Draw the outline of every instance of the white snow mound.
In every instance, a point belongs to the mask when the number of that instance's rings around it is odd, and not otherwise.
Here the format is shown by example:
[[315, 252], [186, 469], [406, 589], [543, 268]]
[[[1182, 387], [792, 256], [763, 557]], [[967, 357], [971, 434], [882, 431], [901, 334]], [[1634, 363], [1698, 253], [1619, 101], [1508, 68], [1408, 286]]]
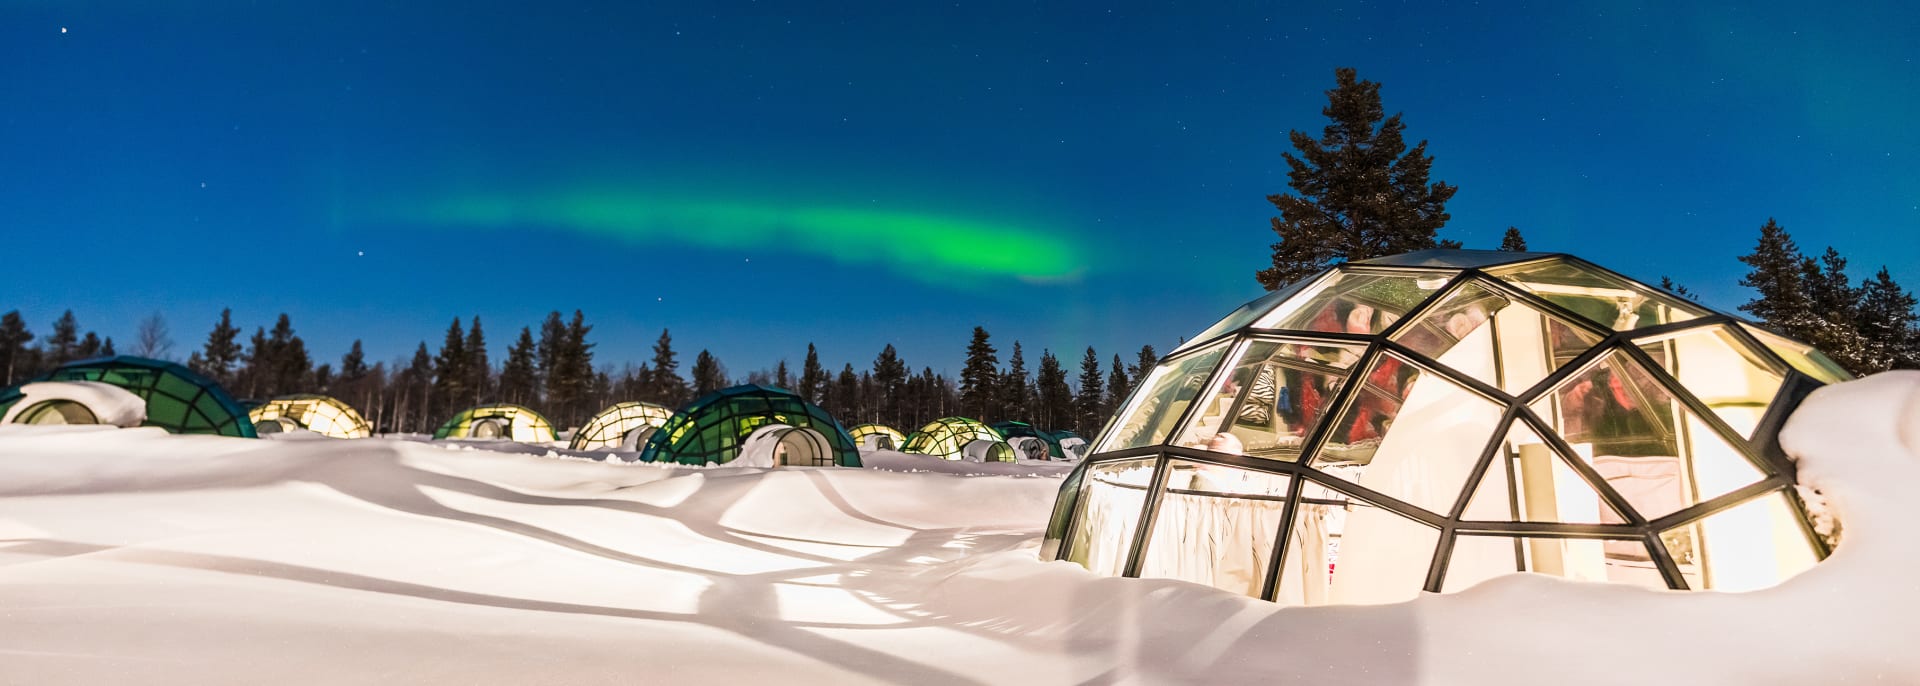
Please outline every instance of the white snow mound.
[[10, 409], [0, 423], [11, 423], [19, 413], [45, 402], [55, 400], [72, 401], [86, 407], [104, 425], [124, 427], [137, 427], [147, 419], [146, 401], [131, 392], [114, 385], [92, 381], [49, 381], [24, 384], [20, 389], [23, 399]]

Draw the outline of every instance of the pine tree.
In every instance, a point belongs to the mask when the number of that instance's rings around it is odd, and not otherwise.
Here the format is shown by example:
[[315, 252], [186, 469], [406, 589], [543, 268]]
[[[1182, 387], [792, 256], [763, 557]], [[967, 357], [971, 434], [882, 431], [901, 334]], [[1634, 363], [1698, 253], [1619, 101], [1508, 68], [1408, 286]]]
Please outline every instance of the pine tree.
[[1698, 296], [1683, 285], [1680, 285], [1673, 281], [1668, 276], [1662, 275], [1658, 284], [1661, 289], [1695, 302], [1699, 300]]
[[372, 371], [366, 364], [362, 341], [356, 338], [352, 344], [349, 351], [341, 358], [340, 371], [329, 388], [325, 383], [320, 386], [327, 392], [346, 401], [357, 408], [373, 409], [367, 401], [369, 388], [371, 381], [369, 377]]
[[235, 367], [240, 361], [243, 351], [237, 339], [241, 331], [231, 323], [231, 309], [222, 309], [219, 320], [209, 335], [201, 356], [200, 365], [194, 369], [218, 383], [226, 385], [234, 382]]
[[463, 346], [469, 357], [466, 370], [468, 374], [466, 382], [470, 392], [470, 403], [475, 406], [485, 403], [490, 396], [491, 376], [491, 367], [480, 317], [475, 314]]
[[1329, 103], [1322, 113], [1331, 120], [1317, 141], [1302, 131], [1290, 131], [1291, 142], [1301, 155], [1283, 154], [1290, 168], [1289, 185], [1298, 195], [1269, 195], [1269, 200], [1282, 214], [1270, 223], [1279, 240], [1273, 247], [1273, 265], [1255, 276], [1270, 291], [1318, 272], [1336, 261], [1362, 259], [1443, 246], [1435, 235], [1449, 218], [1444, 205], [1458, 189], [1443, 182], [1428, 184], [1431, 161], [1424, 139], [1409, 150], [1404, 142], [1401, 114], [1385, 117], [1376, 82], [1357, 80], [1354, 68], [1336, 69], [1337, 88], [1327, 92]]
[[330, 386], [334, 381], [334, 374], [333, 369], [330, 363], [324, 363], [312, 369], [312, 384], [318, 388], [324, 389]]
[[304, 391], [312, 371], [312, 361], [303, 340], [295, 334], [288, 315], [283, 313], [278, 316], [275, 326], [269, 333], [267, 340], [269, 347], [269, 363], [266, 393], [267, 397]]
[[0, 316], [0, 386], [11, 386], [31, 376], [34, 370], [30, 364], [28, 344], [34, 339], [31, 331], [27, 329], [24, 319], [16, 309]]
[[566, 328], [560, 312], [552, 310], [543, 321], [536, 352], [537, 385], [549, 411], [553, 411], [554, 402], [554, 379], [565, 375], [563, 368], [566, 340]]
[[1004, 417], [1020, 421], [1031, 421], [1033, 416], [1033, 393], [1028, 372], [1025, 365], [1021, 342], [1015, 341], [1010, 355], [1008, 368], [996, 384], [999, 392], [999, 411]]
[[1146, 376], [1158, 365], [1157, 351], [1150, 345], [1144, 345], [1138, 354], [1136, 361], [1128, 367], [1131, 380], [1130, 385], [1136, 387], [1145, 381]]
[[1102, 411], [1103, 418], [1110, 415], [1124, 402], [1131, 390], [1130, 379], [1119, 355], [1115, 354], [1112, 358], [1110, 370], [1107, 380], [1107, 398]]
[[99, 336], [94, 332], [88, 330], [76, 348], [75, 359], [84, 359], [102, 356], [102, 342]]
[[1067, 380], [1067, 374], [1057, 357], [1048, 350], [1044, 350], [1035, 378], [1037, 408], [1035, 420], [1045, 427], [1052, 429], [1078, 429], [1079, 424], [1074, 408], [1072, 393]]
[[888, 343], [877, 356], [873, 364], [872, 375], [874, 387], [872, 393], [867, 395], [873, 410], [883, 422], [900, 423], [901, 412], [901, 396], [909, 371], [893, 345]]
[[1524, 252], [1528, 251], [1527, 243], [1517, 227], [1509, 226], [1503, 237], [1499, 250], [1513, 252]]
[[777, 364], [775, 369], [773, 382], [776, 387], [791, 390], [793, 386], [791, 375], [786, 359], [781, 359]]
[[1868, 348], [1869, 368], [1876, 372], [1891, 369], [1920, 369], [1920, 318], [1915, 315], [1915, 308], [1920, 302], [1893, 280], [1888, 269], [1883, 266], [1874, 277], [1862, 283], [1859, 310], [1859, 330]]
[[510, 348], [500, 375], [500, 395], [504, 402], [522, 405], [540, 405], [537, 397], [536, 346], [529, 327], [523, 327], [519, 337]]
[[807, 353], [803, 363], [802, 373], [796, 391], [802, 398], [811, 403], [824, 406], [828, 389], [829, 378], [819, 360], [817, 350], [813, 343], [809, 343]]
[[960, 399], [962, 414], [984, 421], [993, 421], [998, 418], [990, 416], [994, 402], [994, 380], [998, 375], [996, 351], [990, 342], [990, 336], [984, 328], [976, 326], [973, 331], [960, 379]]
[[672, 348], [670, 332], [664, 329], [653, 347], [653, 356], [650, 364], [653, 389], [652, 394], [661, 403], [670, 407], [678, 407], [688, 402], [686, 381], [677, 373], [678, 365], [675, 353]]
[[836, 418], [843, 417], [854, 419], [862, 415], [863, 404], [859, 392], [859, 378], [849, 362], [844, 367], [837, 380], [833, 399], [836, 405], [835, 409], [832, 413]]
[[116, 356], [117, 353], [113, 339], [109, 336], [104, 339], [99, 349], [98, 354], [104, 357], [109, 357]]
[[[443, 418], [432, 413], [433, 397], [433, 359], [424, 341], [419, 343], [409, 367], [402, 375], [403, 393], [401, 415], [407, 427], [402, 429], [424, 432], [433, 430]], [[412, 403], [406, 402], [410, 395]]]
[[444, 338], [442, 346], [434, 359], [433, 376], [433, 402], [430, 406], [430, 414], [435, 417], [448, 416], [462, 409], [470, 395], [468, 366], [471, 359], [465, 348], [465, 337], [460, 319], [455, 317]]
[[1759, 296], [1738, 307], [1789, 336], [1805, 340], [1819, 327], [1804, 282], [1802, 262], [1804, 258], [1788, 233], [1770, 217], [1762, 228], [1758, 244], [1753, 252], [1737, 259], [1751, 268], [1739, 284], [1757, 290]]
[[725, 388], [729, 385], [725, 368], [708, 350], [703, 349], [698, 354], [691, 372], [694, 386], [693, 395], [698, 398]]
[[584, 421], [595, 408], [589, 406], [594, 400], [595, 371], [592, 362], [592, 344], [585, 340], [593, 327], [585, 324], [583, 311], [576, 310], [563, 332], [558, 366], [559, 376], [549, 379], [549, 406], [564, 426], [574, 426]]
[[51, 366], [57, 366], [76, 359], [80, 354], [80, 340], [77, 320], [71, 310], [67, 310], [54, 322], [52, 332], [45, 340], [45, 353]]
[[264, 327], [256, 327], [256, 333], [251, 337], [241, 365], [236, 373], [237, 387], [242, 389], [245, 397], [257, 398], [270, 397], [266, 390], [266, 385], [272, 374], [274, 355]]
[[1104, 392], [1099, 358], [1093, 347], [1089, 346], [1082, 360], [1078, 394], [1075, 398], [1075, 431], [1083, 435], [1092, 435], [1106, 419], [1106, 396]]

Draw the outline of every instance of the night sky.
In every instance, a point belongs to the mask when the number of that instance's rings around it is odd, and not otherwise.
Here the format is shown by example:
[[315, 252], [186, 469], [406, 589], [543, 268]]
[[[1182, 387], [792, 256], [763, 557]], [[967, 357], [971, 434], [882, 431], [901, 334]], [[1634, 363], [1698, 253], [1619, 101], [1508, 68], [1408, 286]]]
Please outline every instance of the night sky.
[[829, 364], [862, 367], [889, 341], [913, 364], [956, 373], [970, 327], [986, 325], [1003, 350], [1022, 339], [1032, 366], [1045, 346], [1073, 364], [1088, 343], [1107, 356], [1151, 342], [1164, 351], [1260, 291], [1252, 273], [1268, 264], [1270, 193], [1284, 192], [1288, 128], [1318, 133], [1335, 66], [1356, 66], [1435, 156], [1434, 177], [1459, 186], [1443, 236], [1491, 249], [1509, 224], [1520, 227], [1536, 250], [1571, 252], [1648, 281], [1668, 274], [1723, 309], [1745, 302], [1737, 261], [1772, 215], [1810, 252], [1831, 244], [1853, 259], [1856, 280], [1885, 263], [1908, 288], [1920, 287], [1920, 11], [1912, 4], [1769, 2], [1740, 7], [1660, 3], [1385, 3], [1161, 7], [879, 2], [827, 10], [824, 3], [151, 3], [0, 0], [0, 311], [19, 308], [40, 334], [63, 308], [128, 348], [138, 319], [161, 311], [183, 359], [226, 306], [248, 332], [287, 311], [320, 362], [334, 362], [355, 337], [380, 361], [437, 341], [452, 317], [483, 316], [497, 361], [513, 334], [553, 309], [586, 311], [602, 363], [639, 362], [661, 327], [671, 327], [684, 356], [709, 347], [739, 376], [784, 358], [797, 365], [811, 339]]

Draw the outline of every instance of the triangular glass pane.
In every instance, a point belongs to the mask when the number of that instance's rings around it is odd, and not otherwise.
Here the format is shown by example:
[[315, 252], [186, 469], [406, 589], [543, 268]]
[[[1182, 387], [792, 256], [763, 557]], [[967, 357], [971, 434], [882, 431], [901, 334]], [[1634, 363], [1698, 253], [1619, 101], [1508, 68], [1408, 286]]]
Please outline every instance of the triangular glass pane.
[[1523, 422], [1515, 422], [1511, 427], [1469, 502], [1461, 518], [1470, 521], [1537, 522], [1587, 524], [1615, 523], [1625, 521], [1577, 471]]
[[1421, 368], [1396, 355], [1384, 354], [1371, 366], [1351, 402], [1341, 414], [1312, 464], [1323, 471], [1436, 513], [1450, 512], [1489, 438], [1499, 429], [1502, 407], [1439, 374]]
[[1704, 308], [1653, 288], [1563, 259], [1488, 270], [1491, 274], [1612, 330], [1623, 331], [1699, 318], [1709, 314]]
[[1382, 273], [1358, 271], [1342, 271], [1297, 294], [1256, 322], [1255, 328], [1296, 330], [1337, 333], [1372, 334], [1380, 333], [1447, 283], [1452, 273], [1447, 271]]
[[1764, 476], [1748, 457], [1695, 416], [1633, 359], [1616, 350], [1602, 357], [1535, 402], [1531, 407], [1566, 443], [1642, 515], [1650, 520], [1758, 481]]
[[1513, 394], [1524, 391], [1579, 354], [1601, 342], [1602, 337], [1508, 297], [1487, 286], [1470, 280], [1442, 296], [1441, 300], [1396, 333], [1393, 339], [1451, 368]]
[[1299, 460], [1302, 444], [1331, 408], [1327, 407], [1365, 351], [1365, 346], [1260, 338], [1241, 348], [1209, 392], [1201, 396], [1201, 406], [1175, 441], [1178, 445], [1287, 461]]
[[1844, 368], [1810, 345], [1786, 338], [1752, 325], [1743, 322], [1739, 325], [1801, 373], [1824, 383], [1838, 383], [1854, 378]]
[[1282, 605], [1377, 604], [1411, 600], [1421, 593], [1439, 535], [1438, 530], [1383, 508], [1306, 480], [1302, 485], [1301, 500], [1288, 532], [1285, 558], [1274, 600]]
[[1683, 388], [1714, 411], [1723, 421], [1743, 435], [1750, 437], [1783, 382], [1786, 370], [1770, 357], [1752, 348], [1724, 324], [1636, 340], [1637, 345], [1680, 382]]
[[1804, 518], [1781, 491], [1775, 491], [1705, 518], [1662, 533], [1661, 539], [1690, 588], [1729, 591], [1748, 591], [1772, 586], [1805, 570], [1819, 560], [1803, 524]]
[[1185, 409], [1200, 393], [1208, 377], [1218, 367], [1228, 348], [1228, 344], [1224, 342], [1210, 348], [1192, 352], [1158, 365], [1130, 398], [1114, 424], [1110, 426], [1097, 453], [1157, 444], [1167, 440]]

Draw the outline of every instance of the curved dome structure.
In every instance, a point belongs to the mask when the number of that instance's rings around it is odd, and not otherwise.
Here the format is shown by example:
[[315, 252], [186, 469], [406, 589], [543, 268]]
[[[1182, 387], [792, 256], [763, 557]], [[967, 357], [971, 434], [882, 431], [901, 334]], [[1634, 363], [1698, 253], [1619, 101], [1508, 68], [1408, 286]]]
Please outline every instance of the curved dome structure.
[[108, 425], [120, 427], [137, 427], [146, 419], [146, 403], [138, 396], [117, 386], [93, 381], [43, 381], [23, 384], [16, 390], [22, 397], [0, 413], [0, 424], [47, 425]]
[[848, 429], [848, 433], [862, 452], [881, 450], [899, 450], [906, 442], [906, 437], [898, 431], [890, 427], [874, 423], [858, 425]]
[[1777, 446], [1776, 432], [1806, 392], [1847, 375], [1815, 350], [1567, 255], [1435, 250], [1343, 265], [1250, 302], [1166, 357], [1138, 387], [1061, 490], [1043, 552], [1105, 574], [1182, 579], [1291, 605], [1397, 602], [1424, 592], [1452, 592], [1500, 574], [1526, 571], [1665, 589], [1746, 590], [1770, 586], [1811, 566], [1828, 552], [1794, 490], [1794, 467]]
[[907, 437], [903, 452], [928, 455], [950, 460], [993, 461], [1011, 462], [1015, 459], [1013, 450], [999, 433], [989, 426], [976, 420], [962, 417], [947, 417], [932, 421]]
[[1070, 432], [1056, 432], [1039, 429], [1025, 422], [1010, 421], [992, 423], [991, 428], [1001, 435], [1013, 449], [1016, 456], [1022, 459], [1035, 460], [1064, 460], [1071, 459], [1063, 447], [1062, 442], [1063, 437], [1078, 437]]
[[531, 409], [511, 404], [495, 404], [475, 407], [460, 412], [437, 429], [434, 434], [434, 439], [460, 439], [505, 440], [527, 443], [547, 443], [556, 441], [554, 429], [548, 419]]
[[660, 405], [636, 401], [618, 403], [603, 410], [591, 418], [573, 434], [568, 447], [573, 450], [606, 450], [637, 451], [643, 448], [654, 431], [665, 425], [674, 414], [672, 410]]
[[784, 389], [755, 385], [741, 385], [718, 391], [694, 401], [653, 434], [638, 458], [642, 461], [697, 465], [729, 463], [744, 458], [743, 464], [861, 467], [858, 450], [852, 438], [825, 410]]
[[[71, 362], [32, 381], [96, 382], [118, 387], [140, 398], [146, 404], [146, 416], [141, 425], [162, 428], [173, 433], [219, 435], [252, 438], [256, 435], [245, 410], [214, 382], [178, 364], [131, 356], [119, 356]], [[6, 415], [27, 397], [20, 386], [0, 392], [0, 415]], [[85, 419], [76, 414], [62, 418]]]
[[334, 438], [352, 439], [369, 437], [372, 433], [370, 426], [358, 412], [343, 402], [329, 396], [313, 394], [297, 394], [274, 398], [249, 410], [249, 420], [259, 435], [303, 430]]

